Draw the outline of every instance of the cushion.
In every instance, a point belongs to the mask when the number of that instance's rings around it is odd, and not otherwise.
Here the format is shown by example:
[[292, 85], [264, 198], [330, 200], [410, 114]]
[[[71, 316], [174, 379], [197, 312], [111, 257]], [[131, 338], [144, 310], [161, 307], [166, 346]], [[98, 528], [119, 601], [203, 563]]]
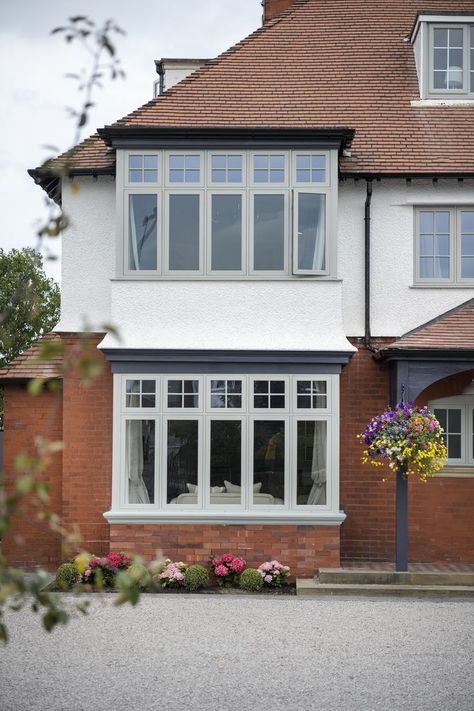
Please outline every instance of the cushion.
[[198, 485], [187, 483], [186, 485], [189, 493], [197, 493], [198, 489]]
[[[240, 485], [236, 485], [228, 481], [224, 480], [225, 488], [227, 492], [232, 493], [236, 493], [241, 491], [241, 487]], [[262, 482], [254, 484], [253, 488], [253, 492], [256, 493], [260, 492], [260, 491], [262, 487]]]

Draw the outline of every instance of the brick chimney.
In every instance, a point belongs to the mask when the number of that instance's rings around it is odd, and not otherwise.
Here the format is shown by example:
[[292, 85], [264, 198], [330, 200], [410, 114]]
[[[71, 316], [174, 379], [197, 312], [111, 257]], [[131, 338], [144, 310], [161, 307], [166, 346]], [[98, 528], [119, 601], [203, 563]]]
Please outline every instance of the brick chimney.
[[293, 4], [294, 0], [262, 0], [263, 12], [263, 24], [265, 24], [274, 18], [287, 9]]

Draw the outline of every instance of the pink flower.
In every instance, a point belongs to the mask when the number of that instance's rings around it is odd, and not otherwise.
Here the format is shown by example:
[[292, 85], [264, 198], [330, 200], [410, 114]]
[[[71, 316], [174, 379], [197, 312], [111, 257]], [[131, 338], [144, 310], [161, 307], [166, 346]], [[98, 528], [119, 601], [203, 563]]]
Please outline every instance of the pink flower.
[[267, 575], [264, 577], [264, 581], [268, 583], [274, 582], [273, 581], [273, 579], [271, 575]]
[[98, 558], [94, 556], [89, 560], [88, 567], [91, 569], [93, 569], [101, 566], [101, 559]]
[[118, 553], [114, 552], [110, 552], [107, 556], [107, 560], [109, 564], [110, 565], [115, 568], [117, 568], [121, 565], [122, 561], [122, 558]]
[[227, 567], [224, 565], [220, 565], [216, 566], [214, 571], [216, 575], [216, 576], [223, 577], [227, 576], [229, 572]]
[[274, 561], [271, 561], [271, 565], [275, 568], [277, 569], [281, 568], [281, 564], [276, 560], [272, 560]]
[[273, 565], [269, 562], [266, 562], [262, 564], [259, 569], [264, 570], [262, 571], [267, 571], [271, 570], [272, 566]]
[[230, 567], [235, 573], [239, 574], [245, 569], [246, 565], [246, 561], [241, 558], [234, 558], [234, 560], [230, 563]]
[[290, 571], [290, 567], [288, 566], [283, 566], [282, 569], [283, 571], [288, 572]]
[[221, 560], [222, 562], [226, 564], [231, 564], [234, 560], [234, 556], [231, 554], [230, 553], [222, 555]]

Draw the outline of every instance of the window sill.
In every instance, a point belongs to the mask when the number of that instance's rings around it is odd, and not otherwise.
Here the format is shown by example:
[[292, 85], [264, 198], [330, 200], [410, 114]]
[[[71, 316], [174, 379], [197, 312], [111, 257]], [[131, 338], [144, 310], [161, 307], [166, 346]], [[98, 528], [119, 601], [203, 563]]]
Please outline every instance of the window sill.
[[472, 289], [474, 286], [474, 281], [467, 283], [448, 283], [444, 284], [438, 283], [427, 283], [413, 284], [408, 287], [411, 289]]
[[409, 103], [413, 107], [465, 107], [474, 106], [474, 99], [463, 99], [465, 98], [455, 99], [450, 98], [442, 99], [436, 99], [425, 99], [413, 100]]
[[202, 511], [178, 512], [124, 511], [115, 511], [111, 510], [104, 513], [103, 515], [109, 524], [164, 524], [168, 523], [191, 524], [219, 524], [224, 525], [247, 524], [259, 524], [329, 525], [338, 526], [342, 524], [346, 517], [345, 512], [330, 512], [326, 511], [306, 513], [273, 512], [265, 511], [254, 513], [240, 511], [235, 513]]
[[474, 478], [474, 466], [448, 466], [439, 471], [435, 476], [437, 478]]
[[224, 282], [261, 281], [289, 281], [293, 282], [314, 281], [321, 281], [342, 282], [342, 279], [327, 275], [277, 275], [273, 276], [269, 275], [262, 276], [250, 275], [232, 275], [211, 277], [209, 276], [193, 276], [188, 274], [184, 276], [158, 276], [152, 275], [132, 276], [132, 275], [113, 277], [109, 280], [112, 282], [141, 282], [145, 281], [168, 282], [182, 281], [195, 282]]

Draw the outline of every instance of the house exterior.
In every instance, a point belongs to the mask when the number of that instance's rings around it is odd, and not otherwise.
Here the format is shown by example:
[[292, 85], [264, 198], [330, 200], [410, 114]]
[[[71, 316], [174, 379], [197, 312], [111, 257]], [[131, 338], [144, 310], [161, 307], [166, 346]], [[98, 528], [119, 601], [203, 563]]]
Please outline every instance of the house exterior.
[[[357, 434], [374, 414], [402, 397], [433, 408], [445, 430], [449, 457], [444, 470], [427, 483], [409, 482], [409, 560], [474, 563], [474, 7], [471, 0], [400, 0], [390, 3], [325, 0], [265, 0], [263, 27], [216, 59], [203, 61], [200, 68], [138, 109], [80, 144], [69, 158], [71, 179], [61, 181], [51, 170], [30, 171], [37, 182], [62, 205], [72, 222], [63, 240], [62, 318], [51, 338], [64, 341], [66, 359], [80, 347], [85, 322], [93, 325], [93, 352], [104, 368], [90, 387], [82, 386], [77, 369], [34, 360], [36, 345], [0, 374], [5, 387], [5, 462], [7, 487], [14, 476], [14, 455], [45, 428], [65, 445], [52, 459], [47, 472], [54, 506], [66, 524], [78, 523], [87, 549], [100, 554], [111, 549], [137, 552], [149, 560], [158, 552], [195, 562], [227, 550], [243, 553], [250, 564], [277, 557], [302, 577], [349, 559], [394, 560], [394, 480], [362, 464]], [[3, 542], [11, 564], [54, 566], [62, 558], [58, 538], [41, 532], [28, 509], [16, 525], [24, 545], [13, 534]], [[62, 397], [52, 410], [53, 394], [45, 390], [32, 405], [24, 384], [37, 374], [62, 381]], [[119, 330], [120, 340], [103, 328], [109, 322]]]

